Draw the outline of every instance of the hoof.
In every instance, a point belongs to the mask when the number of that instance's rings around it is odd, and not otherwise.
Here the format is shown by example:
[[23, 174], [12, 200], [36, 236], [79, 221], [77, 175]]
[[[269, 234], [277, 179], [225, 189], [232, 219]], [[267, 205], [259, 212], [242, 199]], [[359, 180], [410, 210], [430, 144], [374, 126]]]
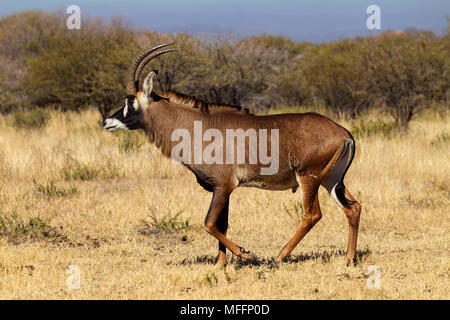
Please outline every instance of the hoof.
[[217, 266], [221, 266], [225, 267], [227, 265], [227, 261], [225, 258], [224, 260], [216, 258], [215, 263]]
[[276, 264], [280, 264], [284, 262], [287, 262], [287, 260], [289, 256], [288, 254], [287, 256], [283, 257], [278, 256], [274, 261]]
[[244, 248], [240, 247], [240, 252], [239, 257], [246, 260], [252, 261], [256, 261], [257, 259], [257, 258], [254, 254], [249, 251], [245, 250]]
[[347, 260], [346, 265], [347, 267], [356, 266], [357, 264], [356, 258], [352, 258], [354, 259]]

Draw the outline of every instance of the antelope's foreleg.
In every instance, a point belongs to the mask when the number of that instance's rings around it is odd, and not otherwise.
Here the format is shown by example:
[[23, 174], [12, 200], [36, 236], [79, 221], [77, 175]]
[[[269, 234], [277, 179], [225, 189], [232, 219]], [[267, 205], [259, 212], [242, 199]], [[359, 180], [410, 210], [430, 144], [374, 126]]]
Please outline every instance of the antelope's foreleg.
[[[228, 202], [227, 202], [220, 215], [217, 222], [217, 227], [221, 233], [223, 233], [225, 237], [228, 227], [228, 220], [229, 206]], [[217, 263], [223, 265], [225, 265], [227, 261], [226, 256], [226, 247], [219, 240], [219, 250], [217, 259]]]
[[[214, 191], [212, 201], [207, 215], [205, 221], [205, 227], [206, 231], [216, 238], [224, 246], [219, 246], [219, 260], [220, 258], [222, 262], [225, 257], [225, 248], [229, 249], [233, 254], [239, 257], [246, 259], [253, 259], [254, 257], [248, 252], [247, 252], [242, 248], [238, 246], [227, 238], [223, 230], [224, 222], [225, 219], [223, 215], [228, 214], [228, 210], [223, 209], [228, 207], [230, 193], [232, 192], [222, 188], [216, 188]], [[219, 227], [220, 224], [222, 227], [222, 231]]]

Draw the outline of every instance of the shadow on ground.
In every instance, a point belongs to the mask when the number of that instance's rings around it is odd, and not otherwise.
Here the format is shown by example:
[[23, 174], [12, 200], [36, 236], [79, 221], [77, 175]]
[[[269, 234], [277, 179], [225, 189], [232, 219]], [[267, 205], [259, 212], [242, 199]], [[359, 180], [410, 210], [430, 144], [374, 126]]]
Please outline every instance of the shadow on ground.
[[[333, 257], [343, 257], [346, 255], [346, 251], [342, 250], [333, 250], [315, 251], [288, 257], [283, 262], [293, 264], [304, 262], [311, 260], [320, 261], [323, 263], [329, 263]], [[231, 259], [228, 263], [234, 265], [239, 268], [247, 266], [263, 266], [265, 265], [271, 268], [278, 266], [274, 257], [266, 258], [255, 258], [251, 260], [245, 260], [237, 258], [233, 255]], [[184, 259], [179, 264], [183, 266], [197, 264], [215, 264], [217, 257], [202, 255], [204, 256], [198, 256], [192, 259]], [[371, 250], [367, 248], [361, 250], [357, 250], [357, 263], [362, 261], [371, 254]]]

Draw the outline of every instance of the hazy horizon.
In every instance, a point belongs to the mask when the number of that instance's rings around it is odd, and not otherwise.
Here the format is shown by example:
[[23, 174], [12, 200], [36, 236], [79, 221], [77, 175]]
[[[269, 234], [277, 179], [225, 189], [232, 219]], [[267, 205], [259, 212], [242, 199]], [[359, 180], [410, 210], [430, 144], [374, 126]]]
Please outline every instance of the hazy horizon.
[[[114, 17], [120, 16], [137, 28], [142, 28], [164, 32], [182, 31], [193, 34], [205, 32], [218, 32], [233, 33], [239, 36], [244, 36], [264, 33], [266, 34], [283, 35], [298, 41], [310, 41], [314, 42], [335, 41], [342, 38], [381, 32], [388, 30], [403, 30], [410, 28], [430, 30], [437, 34], [441, 34], [447, 25], [446, 17], [450, 12], [450, 1], [438, 0], [429, 1], [407, 0], [388, 1], [346, 0], [340, 1], [324, 0], [319, 2], [310, 0], [301, 1], [283, 0], [277, 1], [257, 0], [240, 1], [234, 0], [218, 3], [202, 0], [193, 0], [188, 3], [180, 0], [170, 0], [162, 2], [136, 0], [104, 2], [97, 0], [62, 1], [58, 0], [29, 0], [18, 3], [9, 3], [0, 7], [0, 17], [32, 9], [47, 11], [62, 9], [74, 4], [81, 8], [82, 16], [101, 17], [107, 21]], [[367, 30], [366, 21], [369, 15], [366, 11], [367, 7], [374, 4], [381, 8], [381, 30]]]

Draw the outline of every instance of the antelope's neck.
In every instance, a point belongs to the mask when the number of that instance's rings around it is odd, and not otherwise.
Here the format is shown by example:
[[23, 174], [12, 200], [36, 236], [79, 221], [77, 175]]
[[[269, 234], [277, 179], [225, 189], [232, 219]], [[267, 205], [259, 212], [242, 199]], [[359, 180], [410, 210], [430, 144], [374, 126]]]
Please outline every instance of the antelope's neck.
[[153, 103], [146, 112], [145, 118], [146, 126], [146, 132], [149, 138], [150, 142], [155, 144], [160, 149], [164, 156], [171, 157], [172, 148], [175, 142], [171, 141], [172, 134], [175, 130], [189, 127], [191, 120], [188, 112], [182, 106], [178, 107], [164, 101]]

